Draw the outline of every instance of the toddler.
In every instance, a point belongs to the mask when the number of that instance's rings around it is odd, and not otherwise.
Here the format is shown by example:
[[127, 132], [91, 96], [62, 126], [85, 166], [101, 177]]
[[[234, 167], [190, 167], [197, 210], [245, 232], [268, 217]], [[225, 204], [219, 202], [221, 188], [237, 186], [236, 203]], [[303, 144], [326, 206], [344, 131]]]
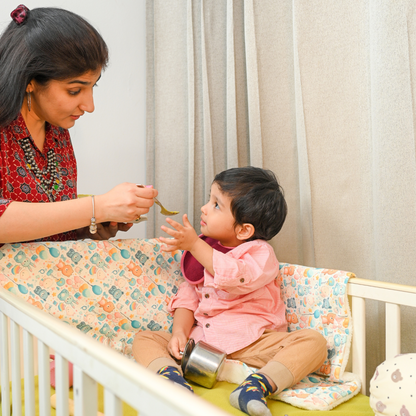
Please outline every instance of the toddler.
[[272, 416], [266, 402], [267, 396], [291, 386], [322, 365], [327, 356], [326, 340], [319, 332], [308, 329], [288, 333], [284, 304], [280, 296], [280, 289], [276, 279], [280, 267], [272, 247], [267, 242], [281, 230], [287, 214], [287, 208], [282, 189], [271, 171], [253, 167], [227, 169], [217, 175], [212, 183], [209, 202], [201, 208], [201, 237], [197, 234], [184, 214], [183, 225], [168, 218], [167, 222], [174, 228], [160, 227], [172, 238], [160, 238], [166, 251], [183, 250], [182, 269], [186, 281], [181, 286], [169, 305], [169, 311], [174, 313], [172, 333], [146, 331], [136, 334], [133, 345], [133, 353], [136, 361], [172, 381], [192, 391], [192, 387], [183, 377], [180, 364], [181, 354], [190, 336], [197, 342], [201, 340], [226, 352], [229, 359], [239, 360], [260, 370], [247, 378], [230, 396], [231, 405], [252, 416]]

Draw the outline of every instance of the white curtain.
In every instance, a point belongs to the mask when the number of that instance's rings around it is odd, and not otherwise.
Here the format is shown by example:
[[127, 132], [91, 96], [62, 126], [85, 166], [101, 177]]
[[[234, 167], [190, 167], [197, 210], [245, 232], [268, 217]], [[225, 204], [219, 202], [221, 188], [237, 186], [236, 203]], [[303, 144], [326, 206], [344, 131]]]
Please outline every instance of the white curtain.
[[[416, 285], [416, 159], [415, 155], [416, 41], [415, 0], [279, 0], [147, 0], [148, 55], [148, 141], [147, 178], [159, 191], [160, 200], [170, 209], [187, 213], [198, 230], [200, 208], [206, 201], [214, 174], [231, 167], [253, 165], [273, 170], [283, 185], [290, 213], [281, 232], [272, 242], [280, 261], [312, 266], [348, 270], [362, 278]], [[368, 344], [377, 343], [384, 332], [384, 312], [370, 302], [371, 320], [368, 324]], [[416, 336], [413, 330], [415, 317], [405, 308], [402, 320], [402, 352], [415, 352]], [[159, 236], [164, 217], [151, 214], [149, 218], [148, 237]], [[384, 360], [384, 356], [374, 353], [368, 357], [368, 377], [372, 376], [375, 366]]]

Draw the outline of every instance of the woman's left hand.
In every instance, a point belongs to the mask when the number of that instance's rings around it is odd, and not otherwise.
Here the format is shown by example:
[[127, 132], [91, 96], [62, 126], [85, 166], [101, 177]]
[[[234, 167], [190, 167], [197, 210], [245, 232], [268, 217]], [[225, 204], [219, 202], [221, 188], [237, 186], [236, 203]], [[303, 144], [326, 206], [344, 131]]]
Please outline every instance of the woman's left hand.
[[128, 231], [134, 223], [126, 223], [108, 222], [97, 224], [97, 231], [94, 235], [89, 232], [89, 227], [85, 227], [81, 229], [77, 230], [78, 238], [81, 239], [87, 239], [85, 238], [96, 240], [108, 240], [116, 235], [118, 231]]

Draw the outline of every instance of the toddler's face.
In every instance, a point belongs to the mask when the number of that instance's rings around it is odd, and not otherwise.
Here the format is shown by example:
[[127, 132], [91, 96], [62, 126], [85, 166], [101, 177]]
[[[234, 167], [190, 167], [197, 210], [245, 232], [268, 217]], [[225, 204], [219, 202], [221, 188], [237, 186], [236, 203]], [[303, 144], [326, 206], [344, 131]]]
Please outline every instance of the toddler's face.
[[213, 183], [211, 187], [210, 199], [207, 204], [201, 207], [201, 233], [208, 237], [216, 239], [220, 241], [223, 246], [234, 247], [242, 243], [237, 239], [234, 224], [235, 220], [232, 214], [230, 206], [231, 202], [231, 198], [225, 194], [221, 192], [217, 184]]

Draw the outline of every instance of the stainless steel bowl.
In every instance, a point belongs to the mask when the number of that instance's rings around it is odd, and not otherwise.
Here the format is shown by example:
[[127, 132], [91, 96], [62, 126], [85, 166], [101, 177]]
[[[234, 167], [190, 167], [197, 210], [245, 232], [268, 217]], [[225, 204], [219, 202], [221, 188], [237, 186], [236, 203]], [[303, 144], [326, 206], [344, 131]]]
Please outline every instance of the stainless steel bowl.
[[212, 388], [216, 381], [217, 376], [220, 371], [226, 357], [226, 353], [202, 341], [195, 344], [194, 340], [190, 338], [186, 345], [182, 356], [181, 367], [185, 378], [207, 388]]

